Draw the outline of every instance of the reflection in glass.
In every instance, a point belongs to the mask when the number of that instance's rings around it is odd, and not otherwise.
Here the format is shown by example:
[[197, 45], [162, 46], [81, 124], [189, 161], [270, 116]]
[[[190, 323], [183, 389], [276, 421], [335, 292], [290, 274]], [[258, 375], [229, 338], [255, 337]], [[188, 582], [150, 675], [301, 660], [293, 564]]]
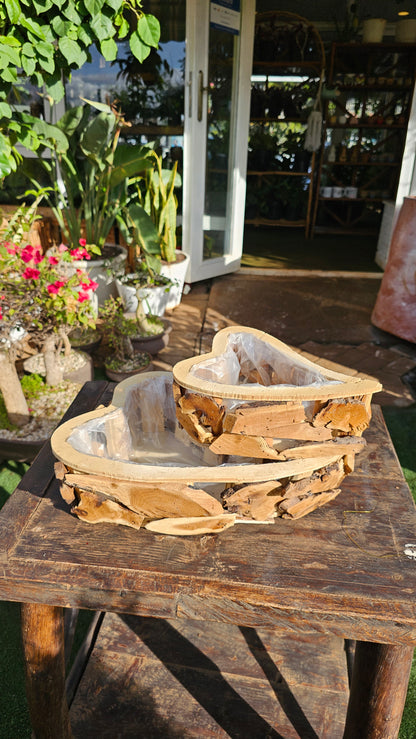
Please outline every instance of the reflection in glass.
[[230, 120], [233, 80], [233, 60], [235, 51], [236, 37], [231, 33], [211, 27], [210, 32], [207, 128], [207, 148], [205, 202], [205, 218], [203, 259], [210, 259], [224, 255], [226, 250], [225, 239], [227, 209], [228, 211], [227, 196], [230, 189], [229, 180], [231, 174], [229, 170], [230, 154]]

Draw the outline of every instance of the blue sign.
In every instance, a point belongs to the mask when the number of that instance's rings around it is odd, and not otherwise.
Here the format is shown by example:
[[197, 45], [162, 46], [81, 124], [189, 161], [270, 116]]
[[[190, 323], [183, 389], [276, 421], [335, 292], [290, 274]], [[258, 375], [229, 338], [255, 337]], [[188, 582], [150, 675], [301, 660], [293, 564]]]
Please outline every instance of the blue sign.
[[210, 25], [215, 28], [229, 32], [235, 35], [238, 35], [240, 30], [240, 0], [211, 0], [210, 11]]

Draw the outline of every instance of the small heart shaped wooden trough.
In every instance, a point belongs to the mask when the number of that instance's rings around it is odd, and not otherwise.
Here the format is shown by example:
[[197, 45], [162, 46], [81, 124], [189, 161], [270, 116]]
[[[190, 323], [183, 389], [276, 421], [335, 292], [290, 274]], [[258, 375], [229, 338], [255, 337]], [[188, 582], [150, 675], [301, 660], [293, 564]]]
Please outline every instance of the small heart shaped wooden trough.
[[[371, 393], [382, 388], [377, 381], [363, 376], [351, 377], [327, 370], [307, 360], [272, 337], [252, 329], [233, 327], [217, 334], [210, 354], [180, 363], [174, 367], [175, 383], [171, 373], [152, 372], [129, 378], [116, 387], [111, 405], [71, 419], [57, 428], [51, 439], [53, 452], [60, 461], [56, 466], [56, 475], [61, 481], [61, 494], [78, 517], [90, 523], [118, 523], [137, 528], [146, 527], [156, 533], [182, 535], [217, 533], [239, 523], [271, 523], [278, 517], [300, 518], [338, 495], [340, 482], [354, 467], [354, 456], [366, 444], [360, 435], [369, 422]], [[246, 355], [254, 349], [254, 360]]]

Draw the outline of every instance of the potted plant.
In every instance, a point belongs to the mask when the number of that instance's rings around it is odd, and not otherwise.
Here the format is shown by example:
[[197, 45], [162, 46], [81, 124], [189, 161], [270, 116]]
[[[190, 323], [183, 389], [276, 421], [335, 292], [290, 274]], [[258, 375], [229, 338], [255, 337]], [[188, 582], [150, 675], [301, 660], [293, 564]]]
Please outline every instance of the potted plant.
[[16, 362], [24, 343], [30, 347], [32, 353], [37, 350], [41, 352], [48, 386], [57, 386], [62, 382], [65, 369], [60, 361], [63, 352], [68, 355], [71, 349], [68, 339], [68, 332], [76, 325], [94, 325], [95, 319], [91, 297], [97, 286], [82, 270], [73, 271], [70, 277], [64, 277], [61, 268], [62, 263], [70, 264], [75, 258], [73, 252], [62, 245], [56, 255], [44, 255], [39, 248], [24, 243], [16, 244], [10, 241], [2, 241], [0, 245], [0, 347], [0, 389], [10, 421], [17, 426], [25, 426], [30, 418], [29, 408], [21, 387]]
[[[113, 282], [112, 273], [125, 267], [127, 251], [119, 246], [106, 247], [106, 243], [111, 230], [116, 223], [126, 232], [124, 221], [128, 216], [129, 205], [137, 198], [129, 192], [129, 179], [142, 175], [146, 168], [152, 166], [149, 156], [150, 150], [146, 147], [135, 147], [119, 143], [121, 130], [126, 124], [123, 117], [115, 107], [87, 101], [87, 105], [81, 105], [67, 111], [57, 123], [44, 129], [43, 122], [33, 117], [32, 123], [42, 143], [38, 150], [39, 163], [48, 176], [51, 185], [44, 195], [58, 222], [65, 241], [69, 246], [78, 245], [81, 241], [93, 261], [78, 266], [87, 270], [98, 286], [97, 292], [99, 304], [116, 291]], [[39, 189], [41, 185], [28, 173], [31, 182]], [[52, 153], [51, 159], [43, 156], [46, 148]]]
[[174, 162], [172, 169], [164, 169], [162, 157], [151, 147], [148, 157], [153, 166], [147, 167], [142, 176], [137, 179], [136, 190], [137, 200], [130, 203], [128, 211], [123, 220], [124, 224], [128, 224], [129, 228], [125, 237], [138, 246], [139, 255], [152, 276], [159, 274], [171, 281], [166, 309], [172, 309], [180, 303], [188, 265], [189, 257], [177, 248], [177, 200], [175, 189], [181, 187], [181, 178], [177, 170], [178, 161]]
[[108, 378], [116, 381], [120, 381], [132, 375], [151, 370], [151, 354], [145, 351], [136, 351], [132, 343], [132, 337], [139, 332], [136, 321], [124, 315], [123, 305], [121, 299], [110, 297], [100, 309], [100, 317], [102, 321], [102, 331], [104, 340], [112, 351], [112, 356], [105, 360], [104, 365]]

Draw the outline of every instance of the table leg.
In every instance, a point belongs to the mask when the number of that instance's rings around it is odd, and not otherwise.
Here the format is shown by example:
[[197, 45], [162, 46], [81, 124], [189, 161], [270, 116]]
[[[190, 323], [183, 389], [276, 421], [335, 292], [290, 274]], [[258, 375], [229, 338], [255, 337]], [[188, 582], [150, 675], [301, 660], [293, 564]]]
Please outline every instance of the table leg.
[[344, 739], [396, 739], [399, 731], [406, 695], [413, 654], [413, 647], [394, 645], [387, 645], [365, 642], [357, 642], [356, 646], [350, 694], [344, 735]]
[[26, 673], [26, 687], [31, 724], [36, 739], [68, 739], [72, 736], [65, 693], [64, 621], [63, 608], [39, 604], [22, 604], [21, 611], [22, 634]]

